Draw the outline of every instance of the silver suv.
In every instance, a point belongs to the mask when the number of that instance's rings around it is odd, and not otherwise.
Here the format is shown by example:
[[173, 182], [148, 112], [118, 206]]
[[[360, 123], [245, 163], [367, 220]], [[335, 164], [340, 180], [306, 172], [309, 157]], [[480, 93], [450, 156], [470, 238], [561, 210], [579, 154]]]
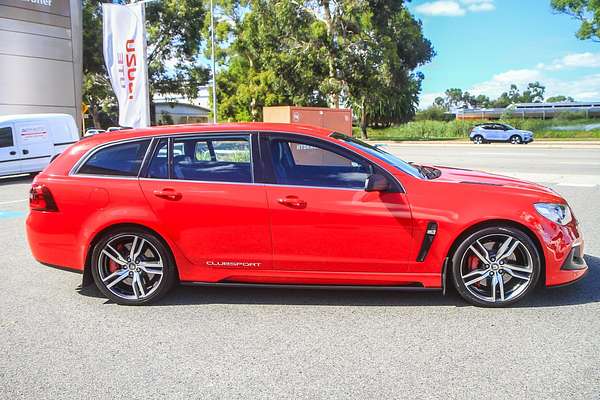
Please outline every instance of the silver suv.
[[484, 124], [477, 125], [470, 131], [470, 140], [477, 144], [492, 142], [496, 141], [499, 142], [509, 142], [513, 144], [526, 144], [533, 141], [533, 134], [531, 131], [519, 130], [507, 124], [499, 123], [486, 123]]

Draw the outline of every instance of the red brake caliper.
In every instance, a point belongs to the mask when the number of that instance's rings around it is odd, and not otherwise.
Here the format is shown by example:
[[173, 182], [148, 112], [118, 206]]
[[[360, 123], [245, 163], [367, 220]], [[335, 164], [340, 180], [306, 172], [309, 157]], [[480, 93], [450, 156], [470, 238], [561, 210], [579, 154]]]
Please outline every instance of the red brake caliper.
[[[478, 257], [471, 255], [468, 260], [468, 266], [471, 271], [472, 271], [478, 268], [479, 267], [480, 261]], [[479, 282], [475, 284], [479, 286]]]
[[[109, 271], [112, 273], [119, 269], [120, 267], [116, 262], [111, 259], [110, 258], [108, 268], [109, 266]], [[116, 246], [116, 250], [120, 253], [121, 251], [124, 247], [122, 244], [120, 244]]]

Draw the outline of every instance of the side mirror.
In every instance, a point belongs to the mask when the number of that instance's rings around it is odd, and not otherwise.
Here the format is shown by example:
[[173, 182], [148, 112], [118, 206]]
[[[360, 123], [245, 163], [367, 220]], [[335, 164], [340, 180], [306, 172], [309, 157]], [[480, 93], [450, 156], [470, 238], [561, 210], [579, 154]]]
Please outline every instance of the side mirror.
[[373, 174], [366, 178], [365, 185], [365, 191], [370, 192], [383, 192], [388, 190], [390, 185], [388, 180], [385, 176], [378, 174]]

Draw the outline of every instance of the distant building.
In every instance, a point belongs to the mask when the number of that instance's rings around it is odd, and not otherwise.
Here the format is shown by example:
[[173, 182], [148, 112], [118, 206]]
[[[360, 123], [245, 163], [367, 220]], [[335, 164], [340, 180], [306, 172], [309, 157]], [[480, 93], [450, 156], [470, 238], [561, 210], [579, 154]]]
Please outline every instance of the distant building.
[[82, 67], [82, 0], [0, 0], [0, 115], [44, 113], [66, 113], [72, 115], [79, 126], [81, 125]]
[[558, 113], [569, 112], [580, 113], [587, 118], [600, 117], [600, 102], [559, 102], [555, 103], [517, 103], [505, 108], [477, 109], [459, 109], [455, 111], [456, 118], [465, 120], [474, 119], [492, 120], [501, 118], [505, 114], [510, 114], [514, 117], [519, 118], [532, 118], [547, 119], [554, 118]]
[[199, 123], [205, 123], [209, 122], [209, 117], [210, 111], [207, 107], [200, 105], [205, 101], [201, 97], [197, 99], [191, 100], [179, 95], [167, 96], [154, 96], [154, 100], [156, 116], [155, 116], [157, 124], [176, 124]]

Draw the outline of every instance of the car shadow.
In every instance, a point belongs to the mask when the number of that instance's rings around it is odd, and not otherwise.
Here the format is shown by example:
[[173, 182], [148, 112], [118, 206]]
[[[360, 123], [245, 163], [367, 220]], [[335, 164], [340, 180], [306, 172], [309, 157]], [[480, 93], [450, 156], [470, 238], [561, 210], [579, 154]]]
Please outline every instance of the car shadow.
[[[333, 290], [270, 288], [235, 288], [178, 286], [163, 299], [152, 305], [157, 306], [219, 304], [272, 305], [359, 306], [440, 306], [471, 307], [453, 290], [449, 290], [445, 296], [434, 292], [412, 292], [365, 290]], [[547, 288], [539, 287], [525, 299], [514, 306], [521, 308], [552, 307], [583, 304], [600, 302], [600, 258], [586, 254], [585, 258], [589, 267], [588, 275], [580, 281], [562, 288]], [[103, 298], [102, 293], [93, 285], [78, 288], [78, 292], [83, 296]], [[106, 303], [113, 303], [107, 299]]]
[[24, 175], [5, 176], [5, 177], [0, 176], [0, 186], [11, 185], [17, 183], [30, 183], [33, 181], [33, 177], [29, 174]]

